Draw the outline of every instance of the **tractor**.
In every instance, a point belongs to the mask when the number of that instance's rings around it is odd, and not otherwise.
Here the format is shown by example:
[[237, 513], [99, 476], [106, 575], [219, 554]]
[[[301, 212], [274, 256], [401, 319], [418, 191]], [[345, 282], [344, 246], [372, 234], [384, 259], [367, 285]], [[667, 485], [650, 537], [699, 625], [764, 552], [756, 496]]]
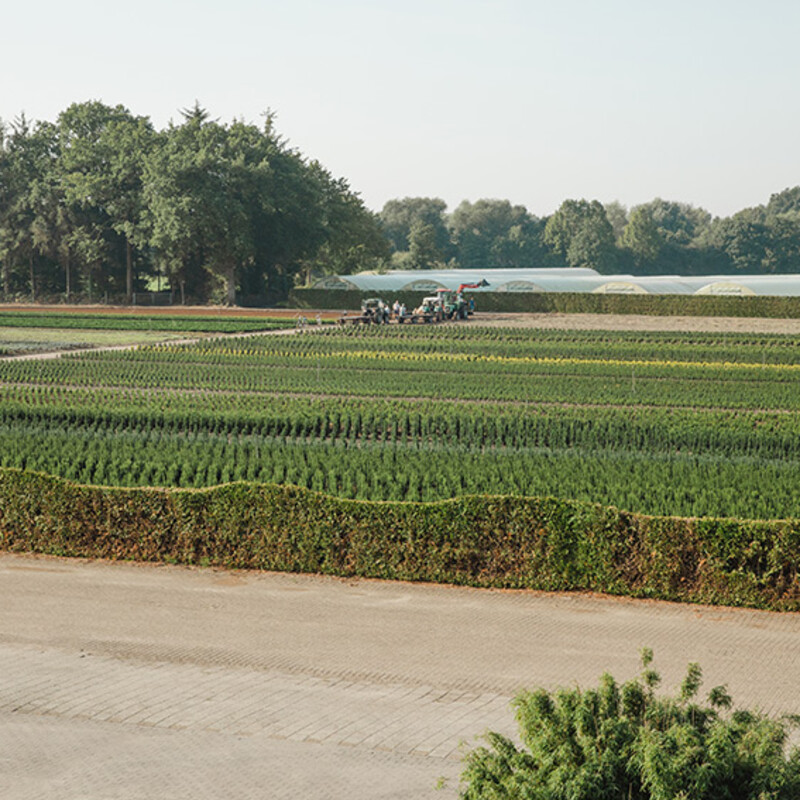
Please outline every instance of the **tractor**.
[[471, 288], [481, 288], [489, 286], [489, 283], [484, 279], [477, 283], [465, 284], [459, 285], [458, 289], [454, 291], [446, 289], [439, 289], [437, 293], [442, 316], [447, 319], [468, 319], [470, 311], [468, 302], [463, 296], [463, 290]]
[[380, 298], [370, 298], [362, 300], [361, 313], [363, 322], [371, 322], [377, 324], [382, 324], [388, 322], [389, 318], [389, 308]]

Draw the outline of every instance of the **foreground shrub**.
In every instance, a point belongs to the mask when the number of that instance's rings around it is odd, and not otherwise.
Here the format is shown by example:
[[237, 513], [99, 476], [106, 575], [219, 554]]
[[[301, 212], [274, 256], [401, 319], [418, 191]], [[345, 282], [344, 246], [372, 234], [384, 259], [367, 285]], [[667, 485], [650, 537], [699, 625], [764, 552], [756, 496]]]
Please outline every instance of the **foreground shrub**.
[[800, 795], [800, 749], [786, 753], [789, 720], [775, 720], [757, 712], [739, 710], [731, 712], [731, 699], [724, 686], [712, 688], [705, 703], [698, 701], [702, 673], [698, 664], [690, 664], [677, 697], [656, 697], [660, 676], [650, 668], [652, 651], [642, 650], [642, 674], [620, 686], [609, 673], [603, 675], [596, 690], [562, 689], [552, 694], [542, 689], [520, 694], [515, 702], [523, 748], [498, 733], [487, 733], [488, 747], [480, 747], [468, 754], [463, 775], [462, 800], [677, 800], [796, 800]]

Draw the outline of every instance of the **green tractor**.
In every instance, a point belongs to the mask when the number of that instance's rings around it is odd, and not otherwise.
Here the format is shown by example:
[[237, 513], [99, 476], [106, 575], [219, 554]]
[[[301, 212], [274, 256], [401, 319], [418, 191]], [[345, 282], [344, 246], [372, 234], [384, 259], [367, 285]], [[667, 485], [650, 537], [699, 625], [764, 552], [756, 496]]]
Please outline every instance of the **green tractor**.
[[460, 293], [452, 290], [444, 289], [440, 289], [437, 293], [439, 307], [441, 308], [442, 314], [445, 319], [467, 319], [468, 315], [468, 304]]
[[442, 317], [446, 319], [460, 319], [464, 320], [468, 319], [470, 312], [470, 305], [463, 295], [464, 290], [470, 288], [482, 288], [490, 285], [484, 278], [480, 282], [474, 283], [462, 283], [457, 290], [441, 289], [437, 290], [438, 306], [441, 310]]

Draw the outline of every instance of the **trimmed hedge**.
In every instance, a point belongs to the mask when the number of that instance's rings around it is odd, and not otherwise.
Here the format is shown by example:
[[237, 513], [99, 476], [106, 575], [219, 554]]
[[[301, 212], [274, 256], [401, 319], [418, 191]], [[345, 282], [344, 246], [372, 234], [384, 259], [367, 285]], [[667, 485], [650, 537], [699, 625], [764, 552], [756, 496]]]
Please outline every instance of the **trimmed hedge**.
[[[712, 316], [790, 318], [800, 318], [800, 297], [754, 296], [747, 297], [700, 295], [633, 295], [617, 294], [484, 292], [475, 295], [478, 311], [499, 312], [634, 314], [665, 316]], [[297, 308], [358, 310], [363, 298], [378, 296], [380, 292], [364, 292], [312, 289], [295, 289], [290, 294], [290, 305]], [[412, 309], [419, 304], [423, 296], [422, 292], [385, 293], [383, 299], [392, 303], [396, 298]]]
[[132, 489], [84, 486], [47, 475], [0, 468], [0, 548], [10, 551], [287, 571], [541, 590], [588, 590], [620, 595], [787, 610], [800, 610], [800, 521], [750, 521], [641, 516], [592, 504], [546, 498], [475, 496], [434, 503], [378, 503], [338, 499], [295, 487], [241, 483], [229, 484], [206, 490]]

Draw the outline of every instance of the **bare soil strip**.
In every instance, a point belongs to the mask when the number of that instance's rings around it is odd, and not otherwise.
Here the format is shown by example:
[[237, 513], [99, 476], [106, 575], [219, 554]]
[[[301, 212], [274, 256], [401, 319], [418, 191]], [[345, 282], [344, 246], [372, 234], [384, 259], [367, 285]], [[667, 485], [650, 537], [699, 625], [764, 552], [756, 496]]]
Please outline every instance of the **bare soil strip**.
[[593, 330], [685, 332], [748, 333], [782, 334], [800, 334], [800, 320], [763, 318], [626, 315], [539, 313], [477, 313], [469, 323], [489, 327], [533, 328], [575, 330]]

